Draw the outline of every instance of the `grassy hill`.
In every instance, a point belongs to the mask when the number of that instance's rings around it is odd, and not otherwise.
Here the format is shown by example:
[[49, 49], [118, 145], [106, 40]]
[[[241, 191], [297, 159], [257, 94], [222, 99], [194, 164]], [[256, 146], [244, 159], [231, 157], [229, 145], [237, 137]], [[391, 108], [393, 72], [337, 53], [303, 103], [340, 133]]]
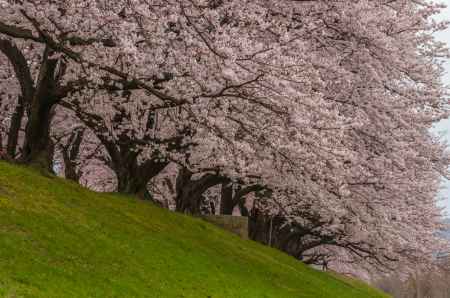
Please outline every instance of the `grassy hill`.
[[56, 178], [43, 176], [31, 169], [0, 162], [0, 297], [78, 297], [191, 297], [196, 298], [281, 297], [386, 297], [377, 291], [358, 281], [337, 277], [311, 269], [285, 254], [250, 241], [245, 241], [201, 220], [170, 212], [133, 198], [112, 194], [98, 194], [87, 190], [71, 182]]

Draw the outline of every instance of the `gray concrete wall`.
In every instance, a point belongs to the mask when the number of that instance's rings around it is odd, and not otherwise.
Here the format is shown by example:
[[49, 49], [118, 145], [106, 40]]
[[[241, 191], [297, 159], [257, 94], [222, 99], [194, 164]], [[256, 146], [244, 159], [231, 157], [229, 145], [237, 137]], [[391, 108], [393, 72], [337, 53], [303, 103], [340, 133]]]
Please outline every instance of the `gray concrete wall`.
[[248, 239], [248, 217], [239, 216], [223, 215], [206, 215], [201, 218], [220, 227], [233, 233], [238, 235], [244, 239]]

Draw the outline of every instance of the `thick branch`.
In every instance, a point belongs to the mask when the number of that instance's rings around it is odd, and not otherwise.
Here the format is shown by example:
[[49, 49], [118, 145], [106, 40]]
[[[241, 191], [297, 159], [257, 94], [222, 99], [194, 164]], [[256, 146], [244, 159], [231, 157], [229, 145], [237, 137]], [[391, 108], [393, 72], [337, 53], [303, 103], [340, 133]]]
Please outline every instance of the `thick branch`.
[[0, 50], [9, 60], [12, 65], [20, 85], [23, 98], [26, 104], [30, 104], [34, 94], [35, 89], [34, 84], [27, 61], [22, 53], [11, 41], [4, 39], [0, 38]]

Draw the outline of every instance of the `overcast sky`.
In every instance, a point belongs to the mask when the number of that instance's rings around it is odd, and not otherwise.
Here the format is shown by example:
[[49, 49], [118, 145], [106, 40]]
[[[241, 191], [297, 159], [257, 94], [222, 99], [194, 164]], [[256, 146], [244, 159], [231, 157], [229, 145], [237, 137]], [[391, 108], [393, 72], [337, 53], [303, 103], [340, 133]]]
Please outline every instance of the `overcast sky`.
[[[446, 212], [450, 217], [450, 182], [443, 182], [443, 188], [440, 195], [443, 199], [442, 203], [446, 208]], [[440, 134], [441, 132], [450, 145], [450, 118], [449, 120], [443, 121], [437, 125], [436, 129]], [[441, 19], [450, 20], [450, 0], [440, 0], [449, 6], [438, 18]], [[438, 39], [446, 42], [450, 45], [450, 29], [446, 31], [437, 34]], [[444, 83], [450, 86], [450, 63], [447, 63], [446, 68], [447, 72], [444, 78]]]

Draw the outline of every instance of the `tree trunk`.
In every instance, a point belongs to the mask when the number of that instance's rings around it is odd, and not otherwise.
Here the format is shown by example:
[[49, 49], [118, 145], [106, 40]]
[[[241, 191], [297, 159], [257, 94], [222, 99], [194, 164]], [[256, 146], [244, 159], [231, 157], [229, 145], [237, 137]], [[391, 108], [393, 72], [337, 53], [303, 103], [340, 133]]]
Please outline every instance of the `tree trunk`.
[[18, 103], [12, 116], [9, 131], [8, 130], [7, 147], [6, 152], [9, 158], [13, 159], [16, 157], [16, 153], [18, 142], [19, 134], [24, 114], [24, 101], [22, 96], [19, 96]]
[[190, 214], [200, 214], [202, 194], [198, 192], [196, 192], [188, 186], [185, 186], [182, 191], [177, 197], [177, 202], [176, 211], [177, 211]]
[[148, 191], [147, 186], [150, 180], [158, 174], [167, 166], [168, 162], [161, 162], [153, 160], [148, 160], [142, 164], [138, 164], [137, 155], [133, 153], [121, 159], [126, 161], [114, 167], [118, 180], [118, 192], [135, 195], [142, 199], [151, 200], [152, 196]]
[[245, 205], [245, 200], [239, 200], [238, 205], [241, 215], [242, 216], [249, 217], [249, 213], [248, 209]]
[[153, 198], [147, 188], [148, 180], [144, 180], [137, 178], [131, 173], [125, 171], [123, 171], [118, 180], [118, 193], [128, 194], [136, 196], [141, 199], [146, 200], [152, 200]]
[[123, 162], [115, 167], [118, 180], [118, 192], [122, 193], [135, 195], [139, 193], [142, 193], [144, 188], [146, 188], [147, 183], [142, 180], [137, 170], [138, 169], [137, 162], [135, 158]]
[[20, 128], [24, 113], [25, 107], [29, 108], [33, 99], [35, 92], [34, 83], [27, 60], [19, 48], [15, 44], [13, 41], [6, 39], [0, 38], [0, 51], [6, 56], [13, 67], [15, 75], [20, 85], [21, 94], [18, 99], [18, 103], [13, 114], [9, 131], [8, 136], [6, 152], [9, 158], [15, 158], [17, 147]]
[[3, 135], [0, 131], [0, 160], [6, 159], [8, 158], [6, 152], [3, 148]]
[[118, 192], [123, 193], [132, 194], [136, 194], [142, 191], [143, 185], [144, 184], [129, 171], [125, 169], [121, 171], [120, 172], [118, 176]]
[[249, 238], [253, 240], [264, 244], [268, 244], [268, 235], [269, 225], [267, 219], [268, 218], [264, 215], [259, 213], [258, 210], [253, 210], [251, 217], [249, 219]]
[[53, 107], [57, 101], [54, 97], [55, 83], [54, 76], [57, 64], [57, 60], [53, 59], [49, 59], [50, 51], [46, 49], [44, 55], [42, 64], [40, 70], [37, 87], [31, 103], [28, 120], [25, 133], [25, 140], [23, 152], [23, 161], [30, 163], [36, 164], [40, 167], [51, 171], [50, 167], [51, 163], [48, 152], [49, 148], [49, 133]]
[[218, 175], [212, 174], [206, 174], [200, 178], [196, 180], [192, 180], [193, 173], [186, 168], [182, 168], [179, 173], [177, 177], [176, 188], [177, 192], [176, 201], [176, 211], [185, 213], [194, 214], [201, 214], [201, 205], [204, 200], [203, 194], [210, 188], [216, 185], [223, 183], [227, 181], [227, 179]]
[[249, 222], [249, 235], [250, 239], [268, 245], [270, 241], [271, 246], [277, 248], [282, 249], [282, 236], [279, 232], [283, 222], [280, 217], [271, 217], [264, 214], [258, 212], [254, 212], [251, 216]]
[[234, 207], [235, 207], [235, 203], [233, 199], [233, 187], [232, 183], [222, 183], [221, 189], [220, 210], [220, 214], [225, 215], [232, 215]]
[[232, 215], [234, 208], [238, 206], [242, 216], [250, 216], [247, 207], [245, 206], [246, 200], [246, 196], [251, 193], [260, 191], [264, 189], [261, 185], [255, 184], [243, 187], [241, 185], [237, 185], [236, 191], [233, 191], [233, 184], [222, 184], [221, 201], [221, 214], [228, 215]]
[[49, 154], [49, 135], [51, 116], [51, 110], [52, 106], [47, 104], [42, 105], [38, 104], [32, 107], [32, 113], [28, 122], [25, 137], [25, 142], [23, 152], [23, 161], [40, 166], [45, 169], [51, 170], [50, 167], [51, 162]]
[[65, 157], [63, 157], [64, 161], [64, 177], [69, 180], [76, 181], [74, 182], [79, 182], [80, 176], [77, 169], [76, 168], [76, 164], [72, 162], [74, 161], [69, 160]]
[[182, 167], [179, 172], [176, 179], [176, 211], [181, 212], [188, 213], [192, 213], [194, 214], [199, 212], [201, 206], [196, 206], [198, 202], [194, 202], [192, 190], [192, 177], [193, 173], [186, 168]]
[[79, 155], [84, 135], [84, 129], [80, 129], [82, 130], [77, 130], [73, 132], [65, 145], [61, 145], [62, 151], [62, 155], [64, 163], [64, 168], [65, 178], [76, 182], [80, 182], [79, 181], [82, 175], [81, 169], [77, 168], [77, 161], [80, 157]]

